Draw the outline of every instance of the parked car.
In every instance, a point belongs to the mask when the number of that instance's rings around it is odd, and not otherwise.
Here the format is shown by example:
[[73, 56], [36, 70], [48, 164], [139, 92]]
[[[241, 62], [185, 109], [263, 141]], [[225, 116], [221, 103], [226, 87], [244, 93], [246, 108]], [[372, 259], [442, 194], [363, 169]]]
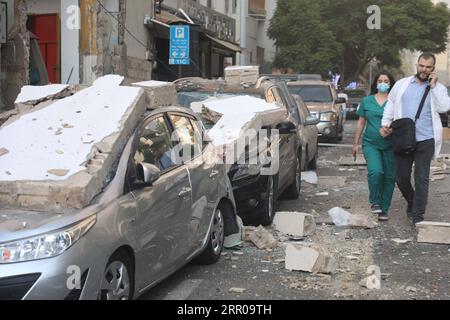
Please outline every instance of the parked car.
[[286, 117], [283, 122], [273, 122], [267, 129], [278, 129], [280, 134], [279, 147], [279, 171], [273, 175], [262, 175], [260, 163], [257, 168], [251, 165], [234, 163], [229, 171], [229, 176], [233, 189], [238, 213], [246, 224], [265, 225], [270, 225], [274, 217], [277, 200], [283, 193], [292, 198], [298, 198], [300, 192], [301, 178], [302, 151], [295, 121], [290, 113], [288, 101], [289, 97], [279, 84], [262, 77], [255, 86], [242, 86], [232, 85], [220, 80], [210, 81], [196, 78], [176, 80], [178, 95], [178, 101], [181, 106], [189, 108], [193, 102], [201, 102], [210, 98], [221, 99], [245, 95], [259, 98], [271, 102], [277, 102], [286, 109]]
[[[95, 198], [89, 207], [59, 216], [47, 213], [15, 212], [0, 210], [0, 224], [5, 224], [14, 220], [33, 226], [24, 231], [10, 231], [3, 229], [0, 233], [0, 299], [133, 299], [195, 258], [200, 263], [210, 264], [219, 260], [226, 236], [238, 232], [232, 189], [222, 161], [204, 161], [215, 157], [215, 150], [209, 143], [197, 144], [194, 135], [204, 135], [203, 128], [198, 125], [199, 121], [195, 114], [184, 108], [170, 107], [153, 111], [144, 118], [122, 152], [114, 177], [102, 193]], [[163, 155], [175, 150], [182, 142], [198, 152], [190, 161], [179, 162], [172, 159], [163, 159]], [[178, 130], [188, 134], [187, 139], [182, 140]]]
[[343, 122], [344, 118], [343, 113], [343, 105], [346, 101], [342, 98], [338, 98], [334, 89], [329, 82], [314, 80], [304, 80], [289, 82], [287, 84], [289, 91], [292, 95], [299, 95], [306, 104], [312, 115], [321, 120], [317, 126], [318, 128], [319, 137], [335, 141], [342, 141], [344, 133], [344, 127]]
[[346, 90], [345, 93], [348, 97], [346, 114], [346, 118], [349, 119], [358, 119], [357, 111], [362, 101], [367, 95], [367, 94], [366, 90], [362, 89], [356, 89], [352, 90]]
[[317, 169], [318, 151], [318, 131], [317, 124], [319, 123], [319, 119], [311, 114], [308, 108], [299, 95], [293, 95], [299, 110], [302, 125], [300, 127], [300, 135], [302, 143], [304, 147], [305, 152], [302, 153], [305, 155], [301, 158], [303, 159], [302, 166], [303, 171], [309, 170], [313, 170]]

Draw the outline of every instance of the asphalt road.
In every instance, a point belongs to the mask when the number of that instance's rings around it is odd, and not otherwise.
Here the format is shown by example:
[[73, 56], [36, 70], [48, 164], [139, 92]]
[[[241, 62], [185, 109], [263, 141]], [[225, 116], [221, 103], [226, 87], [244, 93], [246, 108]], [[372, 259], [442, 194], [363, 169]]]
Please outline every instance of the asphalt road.
[[[246, 243], [235, 250], [226, 250], [218, 263], [211, 266], [199, 266], [191, 263], [143, 295], [140, 299], [147, 300], [273, 300], [334, 299], [437, 299], [449, 300], [450, 296], [450, 246], [416, 243], [416, 230], [405, 216], [406, 204], [396, 189], [389, 222], [382, 223], [376, 228], [369, 230], [340, 228], [332, 225], [319, 224], [315, 234], [304, 241], [317, 243], [327, 248], [336, 260], [335, 270], [331, 275], [311, 274], [303, 272], [292, 272], [285, 269], [284, 262], [286, 245], [290, 240], [269, 228], [281, 241], [278, 247], [273, 250], [259, 250], [250, 243]], [[369, 214], [367, 172], [364, 168], [339, 168], [336, 164], [340, 156], [349, 154], [352, 149], [340, 147], [320, 148], [318, 176], [327, 176], [346, 177], [345, 186], [320, 187], [303, 183], [301, 197], [297, 200], [282, 200], [279, 204], [279, 211], [297, 211], [315, 214], [317, 219], [325, 218], [329, 209], [340, 206], [353, 213]], [[448, 211], [449, 203], [450, 178], [447, 174], [446, 179], [431, 183], [427, 220], [450, 222]], [[366, 271], [369, 265], [379, 266], [382, 274], [381, 290], [370, 290], [358, 284], [366, 275]], [[355, 121], [349, 121], [346, 125], [346, 134], [343, 144], [352, 144], [355, 125]], [[413, 239], [409, 242], [399, 245], [391, 239]], [[450, 153], [450, 142], [446, 141], [444, 147], [443, 153]], [[246, 289], [241, 293], [230, 292], [231, 288]], [[316, 196], [320, 192], [329, 192], [328, 196]]]

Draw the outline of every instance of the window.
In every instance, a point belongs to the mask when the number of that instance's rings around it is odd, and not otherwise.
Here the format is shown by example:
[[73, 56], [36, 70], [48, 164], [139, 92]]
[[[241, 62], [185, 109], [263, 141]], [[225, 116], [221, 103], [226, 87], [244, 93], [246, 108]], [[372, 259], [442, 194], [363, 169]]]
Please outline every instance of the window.
[[238, 6], [237, 1], [239, 0], [231, 0], [232, 2], [232, 13], [235, 14], [237, 13], [237, 4]]
[[289, 86], [289, 90], [291, 94], [297, 94], [301, 96], [304, 102], [309, 103], [307, 102], [329, 103], [333, 102], [333, 97], [329, 86], [323, 85], [303, 85], [299, 86]]
[[145, 128], [139, 140], [137, 150], [134, 157], [135, 164], [142, 163], [146, 163], [155, 165], [162, 171], [168, 170], [176, 165], [175, 161], [173, 161], [172, 152], [172, 145], [170, 137], [170, 133], [163, 117], [159, 117], [159, 118], [152, 120]]
[[194, 126], [188, 118], [184, 116], [176, 115], [173, 114], [169, 116], [172, 123], [174, 127], [174, 132], [173, 139], [176, 145], [176, 150], [175, 154], [180, 156], [183, 162], [189, 161], [201, 154], [202, 148], [202, 138], [198, 130], [194, 130]]

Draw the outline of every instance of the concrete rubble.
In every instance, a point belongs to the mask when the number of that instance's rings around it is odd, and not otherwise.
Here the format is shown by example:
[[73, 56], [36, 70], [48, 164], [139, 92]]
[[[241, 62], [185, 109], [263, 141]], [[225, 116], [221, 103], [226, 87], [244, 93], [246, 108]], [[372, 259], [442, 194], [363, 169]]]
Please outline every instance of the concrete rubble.
[[286, 248], [285, 268], [290, 271], [303, 271], [313, 273], [324, 273], [326, 274], [333, 273], [334, 269], [335, 260], [327, 249], [321, 246], [312, 244], [311, 245], [295, 244], [288, 244]]
[[318, 183], [318, 177], [316, 172], [312, 171], [308, 171], [306, 172], [302, 172], [301, 177], [302, 181], [304, 181], [308, 183], [309, 184], [317, 185]]
[[133, 83], [132, 86], [142, 88], [145, 92], [147, 96], [147, 104], [150, 106], [160, 107], [177, 105], [177, 96], [176, 87], [173, 83], [158, 81], [152, 80], [148, 81]]
[[370, 265], [372, 266], [369, 266], [366, 273], [370, 275], [369, 276], [361, 280], [359, 284], [364, 287], [365, 287], [370, 290], [377, 289], [375, 290], [380, 290], [381, 288], [381, 272], [379, 267], [375, 265]]
[[294, 212], [277, 212], [273, 222], [275, 229], [285, 234], [292, 236], [303, 237], [312, 235], [316, 230], [316, 223], [314, 219], [313, 215], [304, 213]]
[[333, 222], [337, 226], [345, 226], [357, 228], [359, 227], [369, 229], [375, 228], [379, 224], [374, 221], [372, 217], [364, 215], [354, 215], [346, 211], [341, 208], [335, 207], [328, 212]]
[[254, 230], [249, 236], [250, 241], [254, 243], [258, 249], [270, 249], [275, 247], [278, 245], [278, 241], [274, 238], [272, 234], [266, 230], [263, 226], [260, 226]]
[[238, 85], [248, 83], [256, 83], [259, 77], [259, 66], [230, 66], [224, 69], [225, 75], [225, 80], [230, 84]]
[[[62, 213], [75, 209], [80, 209], [88, 205], [91, 201], [104, 187], [107, 182], [114, 164], [129, 138], [134, 131], [139, 118], [146, 110], [145, 96], [142, 90], [135, 88], [119, 86], [118, 78], [113, 78], [117, 83], [117, 87], [111, 86], [110, 80], [115, 76], [108, 76], [97, 80], [94, 86], [78, 92], [65, 99], [61, 99], [47, 107], [37, 110], [30, 110], [5, 123], [0, 134], [0, 146], [8, 143], [10, 131], [19, 126], [23, 122], [29, 121], [42, 131], [41, 135], [49, 141], [53, 139], [55, 144], [61, 145], [60, 149], [55, 149], [55, 153], [60, 157], [76, 158], [68, 153], [64, 154], [63, 149], [72, 150], [74, 146], [68, 147], [60, 144], [65, 138], [70, 139], [72, 134], [71, 130], [75, 130], [72, 125], [67, 122], [72, 119], [66, 118], [66, 126], [63, 119], [53, 127], [40, 128], [38, 123], [44, 119], [39, 119], [40, 114], [44, 112], [51, 112], [49, 108], [60, 114], [58, 110], [59, 104], [67, 113], [69, 106], [82, 109], [82, 105], [75, 105], [85, 100], [88, 95], [95, 97], [107, 100], [116, 100], [117, 94], [122, 94], [129, 101], [124, 112], [120, 117], [117, 129], [95, 142], [88, 132], [86, 136], [80, 138], [93, 140], [86, 144], [90, 151], [79, 166], [82, 170], [67, 168], [65, 162], [59, 167], [51, 167], [50, 163], [45, 171], [41, 173], [34, 171], [33, 178], [21, 177], [15, 178], [20, 172], [8, 168], [18, 161], [26, 161], [27, 159], [14, 159], [20, 154], [10, 148], [10, 152], [0, 158], [0, 163], [3, 159], [2, 169], [8, 172], [0, 172], [0, 203], [2, 208]], [[49, 162], [61, 161], [50, 153], [37, 150], [31, 154], [41, 157], [45, 155], [49, 160], [34, 161], [27, 161], [27, 166], [45, 165]], [[90, 121], [98, 121], [98, 119], [88, 119], [86, 113], [79, 111], [76, 115], [81, 123], [88, 125]], [[60, 135], [55, 135], [51, 138], [53, 130], [57, 130], [57, 125], [61, 125]], [[35, 130], [29, 130], [35, 139], [40, 133]], [[32, 148], [47, 148], [47, 145], [37, 146], [32, 144]], [[27, 172], [21, 169], [23, 175]], [[37, 178], [38, 173], [43, 178]], [[42, 141], [43, 145], [48, 142]]]
[[417, 242], [422, 243], [445, 244], [450, 244], [450, 223], [438, 222], [429, 222], [425, 221], [417, 224], [416, 223], [416, 227], [418, 231]]

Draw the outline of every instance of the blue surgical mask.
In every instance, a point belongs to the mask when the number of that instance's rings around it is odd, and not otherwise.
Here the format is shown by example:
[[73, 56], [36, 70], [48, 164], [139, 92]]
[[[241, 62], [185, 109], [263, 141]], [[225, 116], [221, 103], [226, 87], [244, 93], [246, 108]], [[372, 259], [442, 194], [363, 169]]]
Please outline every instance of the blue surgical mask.
[[377, 88], [380, 93], [388, 93], [390, 88], [390, 85], [386, 83], [382, 83], [378, 84]]

